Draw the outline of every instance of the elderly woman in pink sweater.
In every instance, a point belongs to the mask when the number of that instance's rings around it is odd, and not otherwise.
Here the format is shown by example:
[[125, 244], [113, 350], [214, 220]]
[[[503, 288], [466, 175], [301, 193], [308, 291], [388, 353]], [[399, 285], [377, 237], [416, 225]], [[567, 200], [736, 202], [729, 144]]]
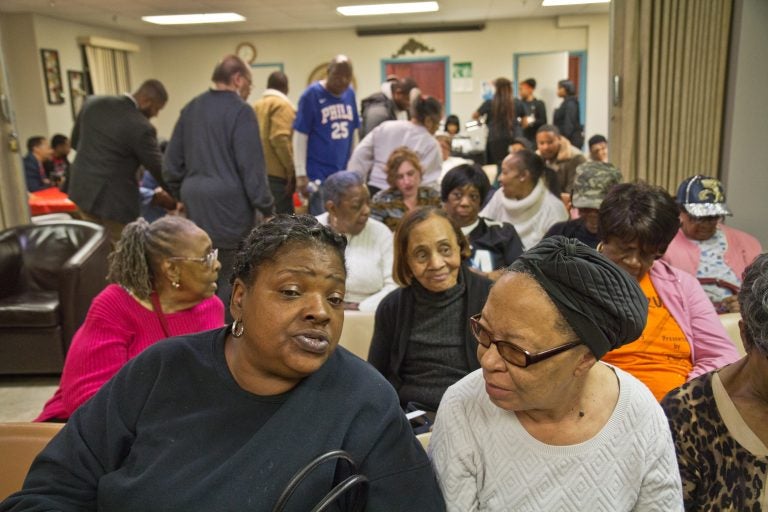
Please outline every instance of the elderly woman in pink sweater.
[[726, 203], [722, 184], [718, 179], [697, 175], [683, 181], [678, 188], [676, 200], [681, 209], [680, 216], [681, 226], [663, 257], [666, 262], [696, 277], [702, 285], [710, 300], [720, 313], [740, 311], [737, 296], [744, 270], [762, 251], [759, 241], [747, 233], [722, 224], [723, 217], [732, 214]]
[[93, 300], [84, 323], [76, 333], [67, 354], [59, 388], [35, 421], [66, 421], [78, 407], [90, 398], [127, 362], [149, 346], [165, 338], [221, 327], [224, 323], [224, 306], [215, 294], [220, 266], [209, 236], [192, 222], [178, 216], [166, 216], [150, 224], [141, 219], [127, 225], [110, 258], [109, 285]]

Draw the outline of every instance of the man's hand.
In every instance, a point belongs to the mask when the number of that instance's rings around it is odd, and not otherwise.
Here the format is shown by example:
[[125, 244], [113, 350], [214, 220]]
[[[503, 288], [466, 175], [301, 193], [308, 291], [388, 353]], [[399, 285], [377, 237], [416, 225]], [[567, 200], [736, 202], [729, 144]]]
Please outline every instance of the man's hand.
[[167, 210], [175, 210], [177, 206], [176, 200], [167, 192], [158, 186], [155, 190], [154, 195], [152, 199], [152, 204], [163, 208]]
[[309, 181], [307, 176], [296, 176], [296, 187], [298, 191], [302, 196], [307, 197], [309, 196], [308, 191], [308, 187]]

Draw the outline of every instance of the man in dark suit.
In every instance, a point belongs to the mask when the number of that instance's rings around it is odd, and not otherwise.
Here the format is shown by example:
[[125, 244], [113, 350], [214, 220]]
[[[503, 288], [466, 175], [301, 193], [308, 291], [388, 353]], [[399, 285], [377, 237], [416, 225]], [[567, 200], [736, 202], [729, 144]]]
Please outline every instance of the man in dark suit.
[[138, 217], [140, 213], [139, 179], [137, 173], [140, 166], [146, 168], [162, 185], [162, 157], [156, 136], [156, 131], [149, 121], [163, 108], [167, 101], [168, 95], [162, 83], [156, 80], [146, 80], [133, 95], [107, 96], [96, 96], [88, 98], [83, 106], [73, 129], [71, 140], [77, 154], [71, 168], [70, 198], [77, 204], [84, 219], [104, 225], [108, 230], [113, 241], [117, 241], [124, 226]]

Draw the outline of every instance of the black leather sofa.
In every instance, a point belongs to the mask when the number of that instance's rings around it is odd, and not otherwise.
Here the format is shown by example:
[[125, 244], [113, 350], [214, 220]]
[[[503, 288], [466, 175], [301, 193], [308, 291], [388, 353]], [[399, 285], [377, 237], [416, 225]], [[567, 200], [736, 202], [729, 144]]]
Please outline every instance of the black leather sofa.
[[111, 247], [104, 227], [92, 223], [72, 220], [13, 227], [0, 233], [0, 374], [31, 374], [60, 373], [63, 367], [64, 358], [73, 336], [83, 321], [93, 298], [106, 286], [107, 257]]

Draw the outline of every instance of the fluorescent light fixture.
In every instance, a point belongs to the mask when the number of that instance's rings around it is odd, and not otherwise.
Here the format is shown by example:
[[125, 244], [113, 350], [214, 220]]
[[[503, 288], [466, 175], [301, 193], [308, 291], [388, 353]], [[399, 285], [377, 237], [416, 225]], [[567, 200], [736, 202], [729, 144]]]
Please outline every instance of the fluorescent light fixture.
[[149, 23], [164, 25], [208, 24], [209, 23], [223, 23], [240, 22], [245, 21], [245, 17], [240, 14], [229, 12], [223, 13], [212, 13], [192, 14], [170, 15], [148, 16], [142, 16], [142, 20]]
[[543, 7], [554, 6], [568, 6], [590, 4], [606, 3], [610, 3], [610, 0], [543, 0], [542, 5]]
[[345, 16], [361, 16], [376, 15], [399, 14], [434, 12], [439, 10], [439, 6], [437, 1], [426, 1], [424, 2], [390, 3], [384, 4], [355, 5], [341, 6], [337, 7], [337, 12]]

